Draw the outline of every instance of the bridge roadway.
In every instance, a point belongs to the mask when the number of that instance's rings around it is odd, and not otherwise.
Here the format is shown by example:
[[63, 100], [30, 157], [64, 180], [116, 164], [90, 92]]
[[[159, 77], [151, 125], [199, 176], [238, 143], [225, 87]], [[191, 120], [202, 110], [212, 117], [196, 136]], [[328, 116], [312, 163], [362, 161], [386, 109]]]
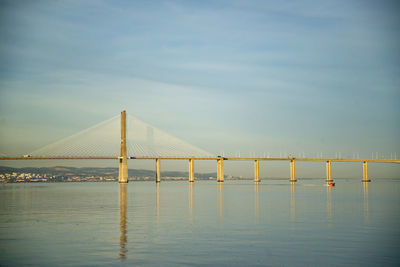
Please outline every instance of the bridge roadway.
[[[400, 159], [361, 159], [339, 158], [308, 158], [286, 157], [273, 158], [271, 157], [203, 157], [187, 156], [183, 157], [167, 156], [138, 156], [136, 157], [128, 157], [128, 159], [151, 159], [155, 160], [159, 159], [172, 160], [229, 160], [254, 161], [256, 160], [267, 161], [301, 161], [336, 162], [368, 162], [391, 163], [400, 163]], [[27, 157], [21, 156], [19, 157], [0, 157], [0, 160], [29, 160], [33, 159], [40, 160], [54, 160], [83, 159], [119, 159], [122, 157], [110, 156], [33, 156]]]
[[184, 157], [162, 156], [157, 157], [153, 156], [122, 157], [86, 156], [58, 156], [60, 157], [52, 156], [53, 157], [45, 156], [41, 157], [37, 156], [24, 156], [20, 157], [0, 157], [0, 160], [74, 160], [78, 159], [82, 160], [87, 159], [106, 159], [119, 160], [120, 164], [120, 173], [121, 171], [121, 163], [125, 162], [124, 166], [126, 170], [126, 177], [123, 181], [119, 176], [119, 183], [127, 183], [127, 166], [126, 161], [129, 159], [156, 160], [156, 181], [158, 184], [161, 180], [161, 165], [160, 163], [161, 159], [166, 160], [189, 160], [189, 182], [194, 182], [195, 175], [194, 168], [194, 160], [217, 160], [217, 182], [224, 182], [224, 161], [228, 160], [239, 161], [254, 161], [254, 182], [260, 182], [260, 178], [259, 171], [260, 173], [259, 162], [262, 161], [290, 161], [290, 182], [296, 182], [295, 173], [295, 161], [307, 161], [326, 162], [326, 182], [330, 184], [333, 182], [332, 177], [332, 169], [331, 162], [363, 162], [363, 177], [362, 182], [370, 182], [368, 175], [368, 163], [372, 162], [381, 163], [395, 163], [399, 164], [400, 160], [394, 159], [366, 159], [332, 158], [309, 158], [281, 157], [277, 158], [261, 157], [195, 157], [188, 156]]

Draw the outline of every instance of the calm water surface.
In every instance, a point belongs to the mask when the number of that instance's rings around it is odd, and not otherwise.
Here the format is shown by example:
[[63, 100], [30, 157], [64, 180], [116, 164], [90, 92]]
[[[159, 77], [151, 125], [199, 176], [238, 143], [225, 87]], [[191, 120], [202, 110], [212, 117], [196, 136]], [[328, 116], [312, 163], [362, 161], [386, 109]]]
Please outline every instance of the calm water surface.
[[325, 187], [322, 179], [300, 181], [293, 186], [286, 181], [263, 181], [258, 187], [250, 181], [226, 181], [224, 185], [219, 185], [214, 181], [196, 181], [193, 186], [186, 182], [163, 182], [158, 186], [153, 182], [131, 182], [127, 186], [111, 183], [4, 184], [0, 186], [0, 266], [108, 266], [112, 265], [159, 266], [173, 265], [252, 266], [256, 265], [277, 266], [400, 266], [400, 180], [376, 180], [364, 186], [359, 180], [336, 180], [336, 188]]

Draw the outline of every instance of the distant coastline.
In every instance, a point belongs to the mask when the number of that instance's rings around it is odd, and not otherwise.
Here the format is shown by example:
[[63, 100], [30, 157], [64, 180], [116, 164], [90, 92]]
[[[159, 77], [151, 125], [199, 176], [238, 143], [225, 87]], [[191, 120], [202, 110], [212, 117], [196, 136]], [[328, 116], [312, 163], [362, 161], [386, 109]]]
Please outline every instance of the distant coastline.
[[[118, 181], [118, 176], [119, 168], [113, 168], [85, 167], [80, 168], [63, 166], [47, 167], [39, 167], [41, 168], [31, 167], [16, 168], [14, 167], [0, 166], [0, 181], [3, 183], [51, 182], [109, 182]], [[155, 180], [155, 171], [139, 169], [129, 169], [129, 181], [140, 181]], [[188, 180], [188, 172], [172, 171], [164, 171], [162, 174], [162, 180]], [[196, 179], [205, 180], [211, 180], [216, 179], [217, 173], [196, 173], [195, 175]], [[234, 179], [239, 177], [227, 176], [227, 179]]]
[[[44, 183], [61, 182], [117, 182], [119, 169], [117, 168], [85, 167], [78, 168], [76, 167], [61, 166], [49, 167], [25, 167], [19, 168], [4, 166], [0, 166], [0, 183], [31, 183], [40, 182]], [[129, 181], [155, 181], [155, 171], [140, 169], [129, 169]], [[162, 180], [171, 181], [177, 181], [188, 180], [188, 172], [176, 171], [162, 171], [161, 174]], [[216, 180], [217, 174], [215, 173], [195, 173], [195, 180]], [[225, 175], [225, 180], [253, 180], [253, 177], [248, 177]], [[288, 180], [290, 177], [265, 177], [261, 180]], [[302, 177], [301, 180], [324, 180], [324, 178], [310, 178]], [[400, 180], [400, 178], [383, 178], [379, 177], [378, 180]], [[337, 177], [333, 180], [346, 180], [359, 179], [357, 178], [339, 178]]]

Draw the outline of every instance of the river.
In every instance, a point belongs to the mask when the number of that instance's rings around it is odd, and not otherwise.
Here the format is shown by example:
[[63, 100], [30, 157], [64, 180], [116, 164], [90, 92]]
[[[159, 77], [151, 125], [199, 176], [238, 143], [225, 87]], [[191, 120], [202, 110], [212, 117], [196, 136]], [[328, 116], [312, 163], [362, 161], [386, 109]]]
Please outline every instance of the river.
[[360, 180], [348, 179], [336, 179], [336, 187], [327, 187], [322, 179], [301, 180], [292, 185], [286, 180], [268, 180], [256, 185], [251, 181], [227, 181], [223, 184], [218, 184], [214, 181], [195, 181], [194, 185], [186, 181], [164, 181], [157, 185], [153, 182], [131, 182], [125, 186], [115, 183], [58, 183], [2, 184], [0, 188], [0, 266], [11, 266], [180, 266], [346, 266], [400, 266], [400, 180], [385, 180], [375, 179], [370, 183], [363, 184]]

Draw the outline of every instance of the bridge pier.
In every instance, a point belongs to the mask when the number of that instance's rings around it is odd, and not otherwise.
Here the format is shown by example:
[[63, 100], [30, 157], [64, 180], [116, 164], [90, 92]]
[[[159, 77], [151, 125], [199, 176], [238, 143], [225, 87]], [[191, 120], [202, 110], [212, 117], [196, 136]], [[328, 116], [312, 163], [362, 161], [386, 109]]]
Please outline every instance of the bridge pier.
[[190, 183], [194, 182], [194, 159], [189, 159], [189, 182], [192, 182]]
[[259, 183], [260, 182], [259, 169], [259, 160], [255, 160], [254, 165], [254, 181], [255, 183]]
[[223, 159], [218, 159], [217, 162], [217, 182], [224, 182], [224, 163]]
[[326, 182], [329, 183], [333, 181], [331, 177], [331, 161], [327, 160], [329, 161], [326, 161]]
[[156, 160], [156, 183], [160, 183], [161, 179], [161, 171], [160, 160], [158, 157]]
[[362, 182], [371, 182], [371, 181], [368, 177], [368, 161], [364, 161], [363, 164], [363, 178]]
[[120, 147], [119, 168], [119, 175], [118, 179], [119, 183], [128, 183], [128, 174], [127, 157], [126, 136], [126, 112], [124, 109], [121, 113], [121, 140]]
[[295, 182], [297, 181], [295, 177], [295, 160], [293, 159], [291, 159], [290, 164], [290, 182]]

